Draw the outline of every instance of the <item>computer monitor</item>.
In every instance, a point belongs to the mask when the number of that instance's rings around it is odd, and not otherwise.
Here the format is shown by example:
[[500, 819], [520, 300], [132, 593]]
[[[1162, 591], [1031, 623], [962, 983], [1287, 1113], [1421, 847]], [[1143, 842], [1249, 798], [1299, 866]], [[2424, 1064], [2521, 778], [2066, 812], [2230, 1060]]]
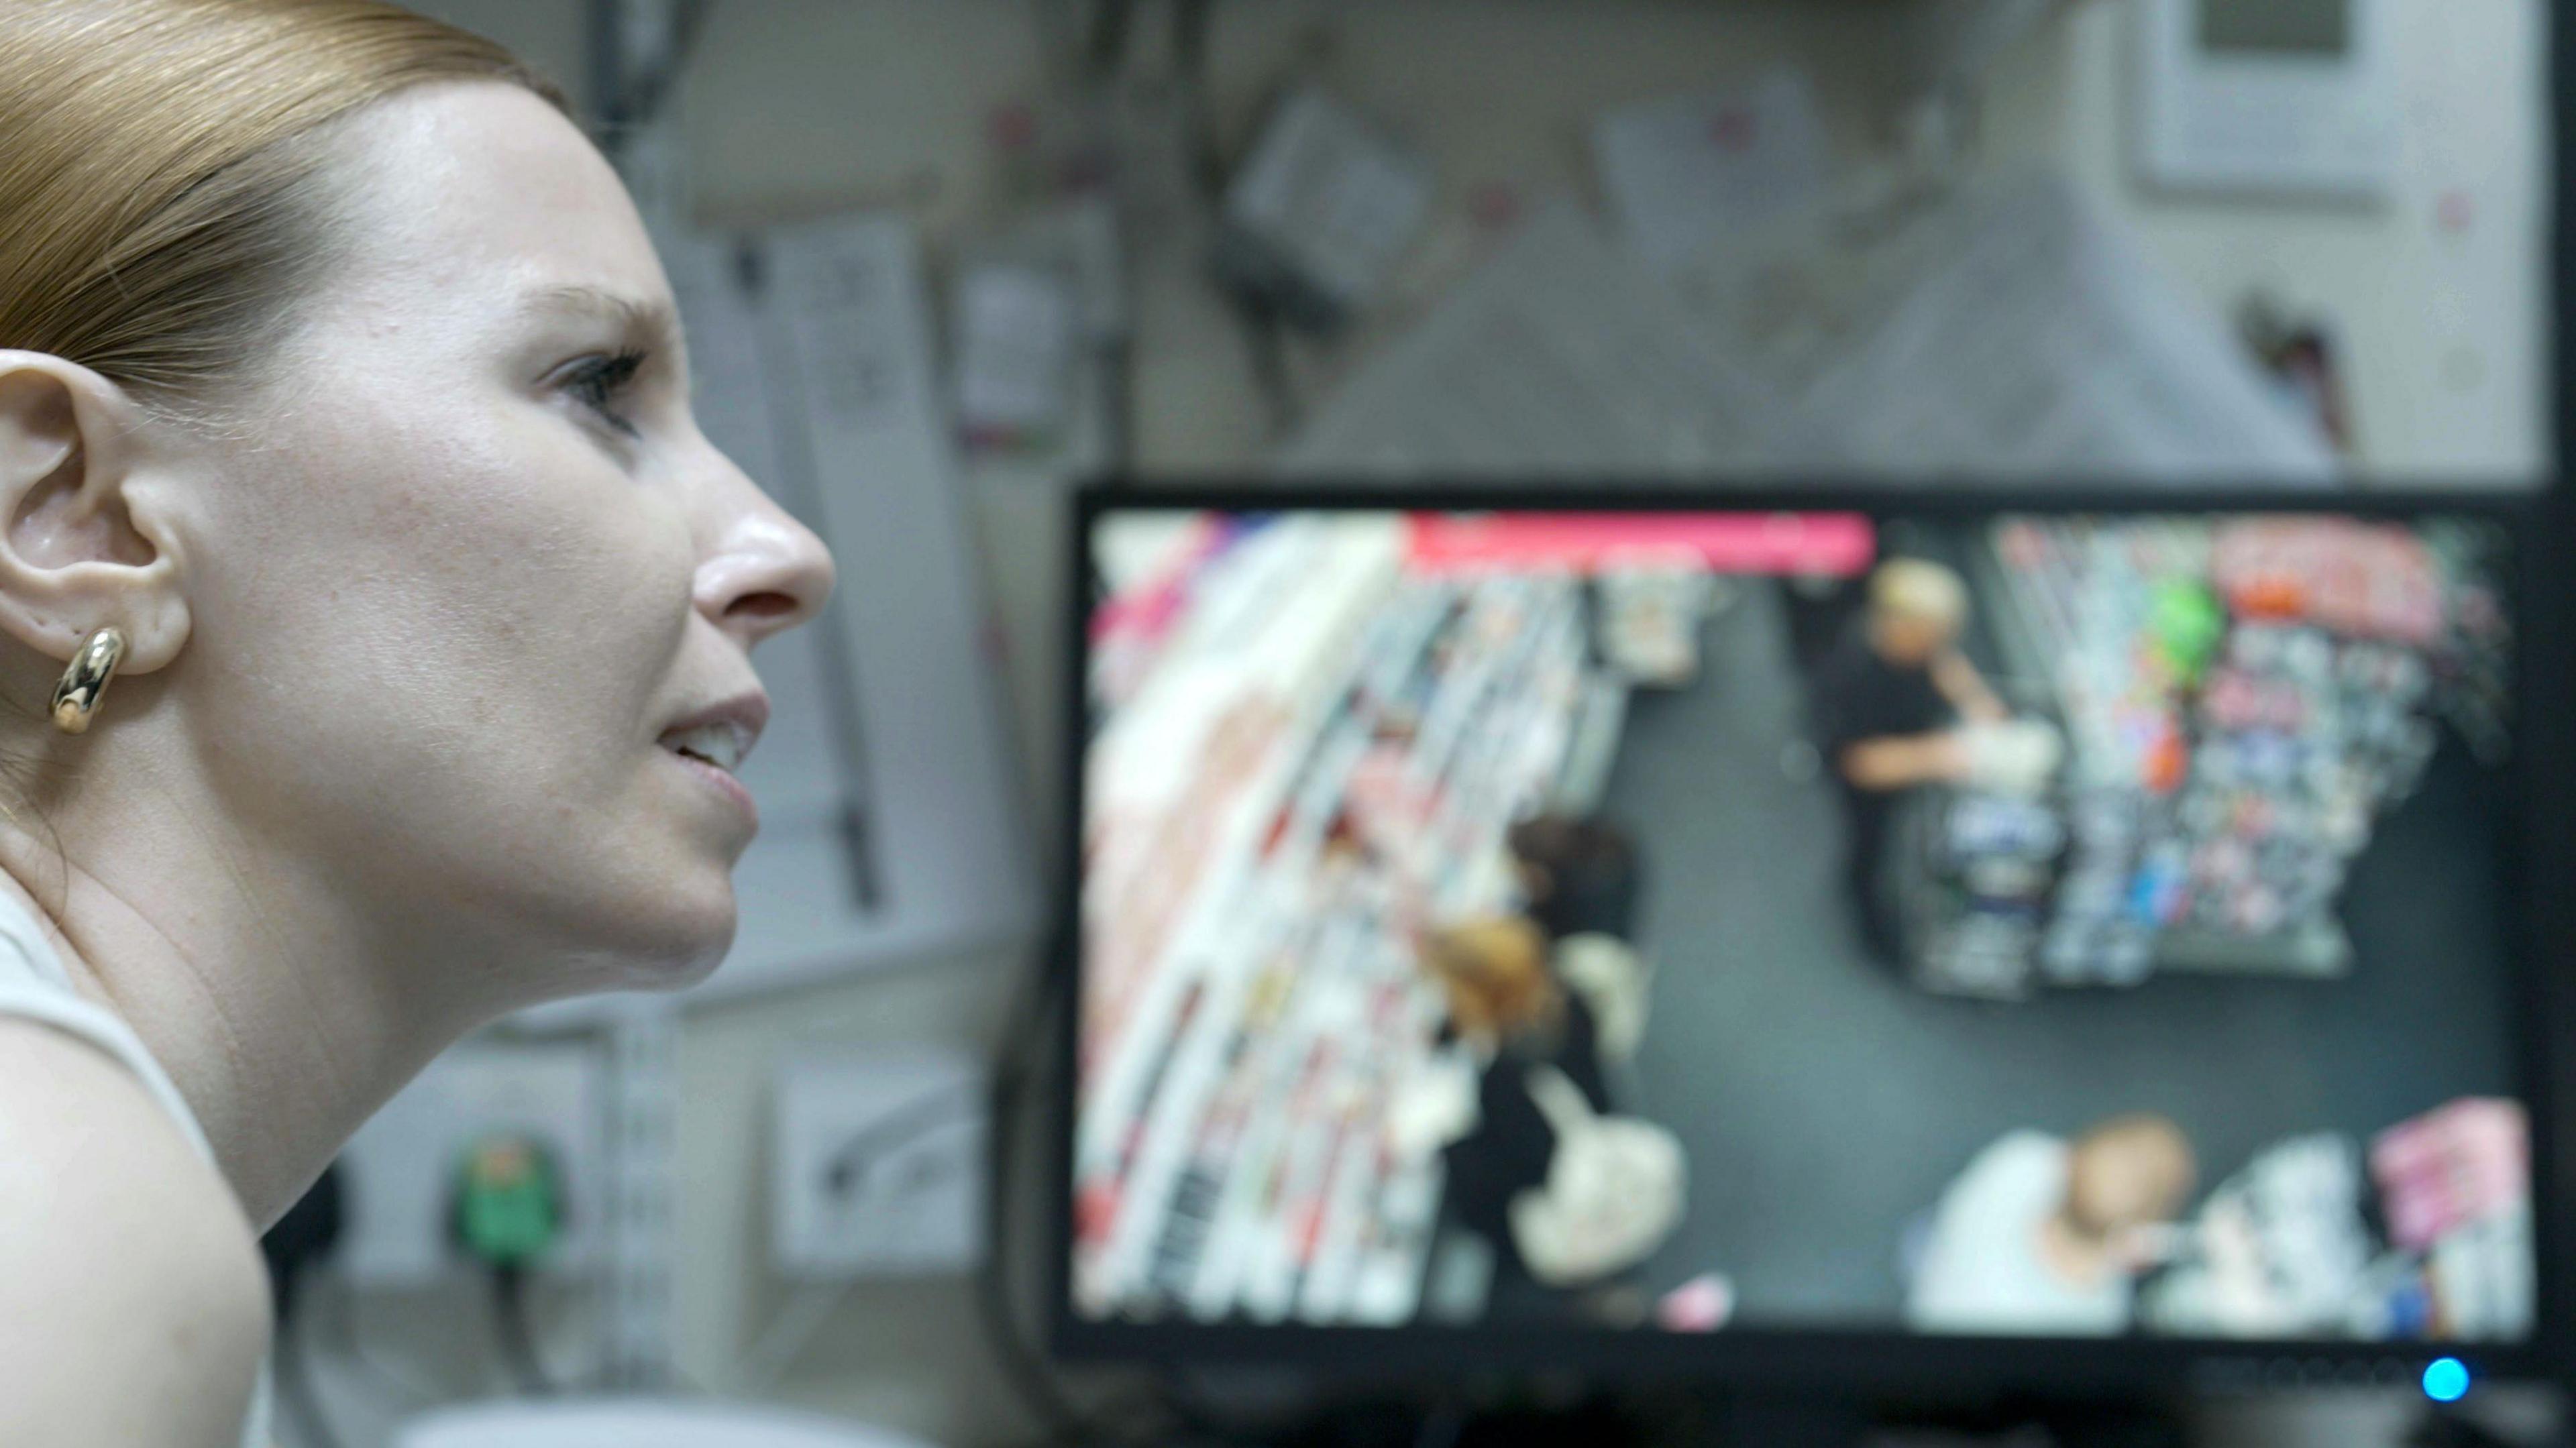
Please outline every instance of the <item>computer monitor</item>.
[[2564, 922], [2538, 919], [2559, 770], [2556, 638], [2531, 601], [2558, 598], [2537, 504], [2259, 492], [2061, 499], [1917, 492], [1508, 494], [1106, 489], [1079, 503], [1067, 1048], [1055, 1340], [1069, 1356], [1589, 1368], [2029, 1387], [2148, 1378], [2230, 1386], [2430, 1381], [2538, 1371], [2557, 1348], [2549, 1023], [2564, 1017], [2534, 949], [2563, 950]]

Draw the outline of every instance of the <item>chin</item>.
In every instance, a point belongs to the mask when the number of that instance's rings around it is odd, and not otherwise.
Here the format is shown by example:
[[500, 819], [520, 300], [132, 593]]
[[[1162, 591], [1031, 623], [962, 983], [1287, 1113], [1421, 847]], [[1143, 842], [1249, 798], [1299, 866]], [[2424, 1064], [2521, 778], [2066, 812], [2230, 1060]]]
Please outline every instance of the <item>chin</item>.
[[670, 990], [684, 989], [702, 982], [716, 970], [728, 954], [737, 932], [738, 916], [730, 890], [726, 890], [721, 911], [711, 911], [706, 919], [693, 923], [682, 938], [681, 949], [665, 959], [651, 988]]
[[738, 911], [729, 876], [721, 876], [712, 888], [678, 889], [647, 902], [639, 902], [620, 919], [617, 982], [606, 989], [667, 992], [686, 989], [705, 980], [722, 963], [734, 940], [738, 923]]
[[713, 974], [725, 958], [731, 942], [729, 932], [722, 940], [689, 954], [654, 963], [646, 969], [634, 988], [665, 993], [682, 991], [700, 984]]

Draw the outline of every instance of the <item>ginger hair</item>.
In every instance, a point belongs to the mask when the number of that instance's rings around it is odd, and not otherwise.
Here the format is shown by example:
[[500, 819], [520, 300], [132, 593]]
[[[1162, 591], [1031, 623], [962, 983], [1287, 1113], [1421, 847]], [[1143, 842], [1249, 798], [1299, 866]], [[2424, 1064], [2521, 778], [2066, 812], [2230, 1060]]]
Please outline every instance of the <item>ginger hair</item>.
[[561, 92], [494, 42], [379, 0], [0, 0], [0, 349], [44, 353], [90, 369], [165, 411], [201, 411], [229, 386], [255, 381], [330, 256], [340, 233], [328, 133], [333, 123], [416, 86], [484, 81], [520, 86], [570, 114]]
[[1564, 1001], [1550, 970], [1547, 939], [1536, 925], [1518, 916], [1497, 916], [1451, 926], [1431, 933], [1421, 945], [1421, 963], [1447, 993], [1454, 1022], [1466, 1033], [1506, 1039], [1551, 1026], [1561, 1018]]

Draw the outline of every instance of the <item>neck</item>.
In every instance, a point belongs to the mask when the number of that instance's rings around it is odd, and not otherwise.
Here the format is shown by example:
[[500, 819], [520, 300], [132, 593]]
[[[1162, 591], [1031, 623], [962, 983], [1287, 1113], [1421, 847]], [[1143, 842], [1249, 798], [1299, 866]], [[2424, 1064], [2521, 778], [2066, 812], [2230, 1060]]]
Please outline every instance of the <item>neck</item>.
[[[78, 797], [42, 811], [46, 833], [0, 823], [0, 888], [44, 923], [78, 990], [122, 1016], [166, 1070], [198, 1119], [247, 1215], [264, 1230], [309, 1186], [352, 1132], [439, 1049], [475, 1022], [469, 1012], [418, 999], [398, 982], [466, 978], [404, 957], [395, 933], [357, 919], [326, 884], [230, 826], [203, 790], [149, 787], [131, 754], [84, 774], [119, 782], [113, 793], [83, 784]], [[413, 954], [437, 932], [402, 931]]]
[[2042, 1221], [2040, 1246], [2042, 1259], [2062, 1280], [2079, 1285], [2091, 1285], [2102, 1280], [2111, 1268], [2111, 1256], [2108, 1240], [2090, 1232], [2062, 1209]]

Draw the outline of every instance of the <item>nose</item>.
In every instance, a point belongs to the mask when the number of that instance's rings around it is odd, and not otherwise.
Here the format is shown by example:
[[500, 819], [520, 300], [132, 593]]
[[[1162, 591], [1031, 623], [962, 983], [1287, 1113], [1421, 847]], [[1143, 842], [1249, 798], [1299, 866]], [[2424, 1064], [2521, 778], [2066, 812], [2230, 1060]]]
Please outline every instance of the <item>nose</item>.
[[699, 611], [745, 649], [814, 618], [826, 603], [834, 586], [835, 566], [828, 548], [811, 530], [780, 507], [719, 453], [704, 496], [700, 558], [694, 582], [694, 600]]

